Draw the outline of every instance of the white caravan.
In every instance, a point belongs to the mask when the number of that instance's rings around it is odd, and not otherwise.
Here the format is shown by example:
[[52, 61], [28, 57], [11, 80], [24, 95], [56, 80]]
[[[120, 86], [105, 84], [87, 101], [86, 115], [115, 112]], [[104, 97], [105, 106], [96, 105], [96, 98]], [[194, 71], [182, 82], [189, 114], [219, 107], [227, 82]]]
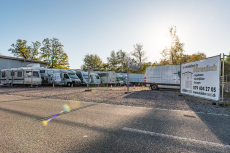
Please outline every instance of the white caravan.
[[11, 86], [16, 85], [24, 84], [27, 85], [31, 84], [36, 85], [41, 85], [41, 80], [40, 71], [36, 69], [29, 67], [20, 67], [22, 68], [18, 68], [2, 69], [1, 72], [1, 83], [4, 85], [10, 84]]
[[147, 67], [146, 70], [144, 80], [147, 86], [151, 87], [152, 90], [156, 90], [160, 88], [174, 88], [179, 89], [180, 87], [180, 65], [169, 65], [165, 66], [161, 66]]
[[116, 77], [116, 73], [113, 71], [92, 71], [90, 72], [95, 73], [99, 75], [101, 79], [101, 83], [108, 84], [106, 83], [111, 84], [115, 84], [113, 85], [117, 84]]

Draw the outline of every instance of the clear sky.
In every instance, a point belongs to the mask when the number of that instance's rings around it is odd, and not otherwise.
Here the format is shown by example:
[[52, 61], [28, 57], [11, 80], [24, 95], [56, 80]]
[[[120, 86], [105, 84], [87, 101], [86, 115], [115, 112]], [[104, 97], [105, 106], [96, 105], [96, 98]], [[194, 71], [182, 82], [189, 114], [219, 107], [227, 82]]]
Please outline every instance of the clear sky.
[[230, 39], [230, 0], [168, 0], [74, 0], [0, 0], [0, 53], [6, 56], [14, 56], [8, 50], [17, 39], [27, 40], [27, 44], [32, 45], [31, 41], [43, 41], [43, 39], [56, 37], [64, 46], [64, 51], [68, 54], [70, 67], [72, 69], [79, 68], [83, 63], [83, 59], [86, 54], [96, 54], [105, 62], [107, 62], [106, 58], [110, 56], [110, 52], [113, 50], [117, 51], [121, 49], [129, 53], [133, 50], [133, 45], [137, 43], [142, 43], [150, 62], [159, 61], [161, 57], [161, 51], [167, 43], [167, 39], [168, 28], [173, 25], [177, 27], [177, 33], [181, 42], [185, 43], [184, 49], [186, 54], [192, 54], [199, 51], [206, 53], [207, 57], [218, 55], [222, 53], [228, 54], [230, 51], [229, 47]]

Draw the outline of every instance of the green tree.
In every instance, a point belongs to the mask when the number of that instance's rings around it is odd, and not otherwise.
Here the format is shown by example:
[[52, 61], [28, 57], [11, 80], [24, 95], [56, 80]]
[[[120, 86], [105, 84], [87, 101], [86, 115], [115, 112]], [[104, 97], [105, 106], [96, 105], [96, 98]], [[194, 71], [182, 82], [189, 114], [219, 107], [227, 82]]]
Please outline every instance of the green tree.
[[15, 44], [10, 45], [14, 48], [9, 48], [11, 49], [7, 50], [14, 54], [14, 56], [32, 60], [39, 60], [39, 58], [37, 58], [38, 54], [39, 54], [38, 50], [41, 45], [41, 43], [37, 41], [36, 42], [32, 42], [32, 45], [30, 46], [27, 45], [27, 41], [25, 40], [18, 39]]
[[13, 54], [14, 54], [15, 57], [23, 57], [21, 58], [29, 59], [30, 57], [27, 47], [27, 42], [26, 40], [18, 39], [17, 41], [16, 39], [16, 44], [14, 44], [10, 45], [14, 48], [11, 48], [7, 51], [9, 51]]
[[118, 63], [122, 66], [123, 70], [126, 66], [127, 67], [129, 59], [130, 59], [129, 55], [125, 52], [121, 50], [120, 49], [117, 53], [117, 55]]
[[131, 52], [131, 55], [135, 57], [135, 58], [138, 63], [144, 63], [147, 59], [146, 55], [146, 51], [143, 50], [143, 45], [139, 43], [138, 43], [134, 45], [133, 44], [134, 50], [135, 51]]
[[36, 57], [39, 55], [39, 49], [41, 45], [42, 44], [38, 41], [35, 42], [32, 42], [32, 46], [27, 46], [27, 51], [29, 54], [29, 59], [34, 60], [38, 60], [40, 59]]
[[102, 68], [103, 66], [107, 67], [104, 65], [103, 64], [103, 63], [101, 59], [98, 55], [94, 54], [96, 55], [90, 54], [91, 55], [87, 54], [83, 60], [84, 63], [81, 67], [81, 69], [85, 71], [86, 70], [88, 70], [88, 67], [95, 69], [93, 70], [98, 70]]
[[63, 49], [64, 45], [60, 44], [62, 43], [58, 41], [60, 40], [56, 38], [51, 39], [45, 38], [42, 43], [43, 45], [40, 50], [41, 50], [41, 54], [40, 59], [43, 59], [45, 61], [50, 62], [49, 67], [52, 68], [56, 68], [69, 69], [68, 55], [65, 53]]
[[181, 64], [184, 50], [183, 47], [184, 47], [184, 43], [181, 43], [177, 34], [176, 33], [176, 25], [173, 29], [172, 25], [169, 29], [169, 33], [171, 41], [171, 43], [170, 47], [165, 47], [165, 48], [161, 53], [164, 59], [162, 60], [165, 61], [169, 61], [169, 65], [170, 64], [174, 65]]
[[119, 63], [119, 59], [118, 55], [119, 57], [118, 52], [116, 53], [115, 51], [111, 51], [110, 57], [107, 57], [107, 61], [109, 66], [110, 66], [111, 69], [116, 69], [116, 68]]

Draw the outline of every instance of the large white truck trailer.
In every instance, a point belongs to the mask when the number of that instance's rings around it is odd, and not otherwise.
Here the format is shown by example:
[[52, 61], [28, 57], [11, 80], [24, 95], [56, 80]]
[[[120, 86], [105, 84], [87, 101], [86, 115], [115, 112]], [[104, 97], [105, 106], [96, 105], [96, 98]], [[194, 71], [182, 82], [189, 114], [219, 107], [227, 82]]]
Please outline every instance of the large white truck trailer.
[[180, 65], [165, 65], [161, 66], [147, 67], [146, 70], [144, 78], [145, 85], [151, 87], [152, 90], [157, 90], [160, 88], [171, 88], [180, 89]]

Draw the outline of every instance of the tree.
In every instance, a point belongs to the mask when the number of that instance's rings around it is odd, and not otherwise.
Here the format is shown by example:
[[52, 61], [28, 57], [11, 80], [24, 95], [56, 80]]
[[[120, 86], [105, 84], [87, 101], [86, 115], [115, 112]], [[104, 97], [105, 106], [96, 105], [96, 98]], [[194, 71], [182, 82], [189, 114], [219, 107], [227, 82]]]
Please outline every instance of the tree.
[[69, 69], [68, 56], [64, 51], [63, 49], [64, 45], [62, 45], [59, 41], [59, 39], [55, 38], [51, 39], [45, 38], [42, 43], [43, 45], [40, 50], [41, 50], [41, 54], [40, 59], [42, 59], [47, 62], [50, 62], [49, 67], [52, 68], [56, 68]]
[[143, 49], [143, 45], [139, 43], [138, 43], [134, 45], [133, 44], [134, 50], [135, 51], [131, 52], [131, 55], [135, 57], [137, 62], [142, 63], [146, 61], [147, 60], [146, 53]]
[[108, 65], [112, 68], [116, 68], [116, 67], [119, 63], [119, 59], [118, 55], [119, 57], [118, 53], [114, 52], [116, 51], [111, 51], [110, 57], [107, 57]]
[[40, 59], [36, 57], [39, 55], [39, 51], [38, 51], [41, 45], [41, 43], [37, 41], [36, 42], [32, 42], [32, 46], [27, 46], [27, 51], [29, 54], [29, 59], [34, 60], [38, 60]]
[[191, 58], [186, 61], [188, 62], [199, 60], [204, 59], [206, 58], [206, 54], [201, 52], [197, 52], [197, 53], [191, 55], [190, 57]]
[[15, 44], [10, 45], [14, 48], [11, 48], [7, 51], [9, 51], [13, 54], [15, 54], [13, 55], [17, 57], [21, 57], [27, 59], [28, 59], [30, 58], [29, 53], [27, 47], [27, 42], [28, 41], [19, 39], [15, 42], [17, 43]]
[[122, 65], [123, 70], [126, 66], [127, 68], [127, 64], [130, 58], [128, 54], [125, 52], [121, 50], [120, 49], [117, 53], [117, 56], [118, 62], [121, 66]]
[[170, 47], [165, 47], [165, 48], [161, 53], [164, 59], [162, 60], [165, 61], [169, 61], [170, 64], [174, 65], [181, 64], [182, 59], [184, 50], [183, 51], [184, 43], [180, 43], [178, 35], [176, 33], [176, 25], [173, 29], [172, 25], [169, 29], [169, 33], [171, 41], [171, 43]]
[[98, 55], [94, 54], [96, 55], [90, 54], [91, 55], [87, 54], [83, 60], [84, 64], [83, 64], [81, 69], [84, 70], [88, 70], [88, 67], [96, 69], [100, 69], [104, 66], [107, 67], [105, 66], [107, 65], [103, 65], [103, 63], [101, 59]]
[[15, 44], [10, 45], [14, 48], [9, 48], [11, 49], [7, 50], [14, 54], [14, 56], [32, 60], [40, 60], [37, 57], [38, 53], [39, 54], [38, 50], [41, 45], [41, 43], [37, 41], [36, 42], [32, 42], [32, 46], [28, 46], [27, 43], [27, 42], [28, 41], [19, 39], [15, 42], [17, 43]]

